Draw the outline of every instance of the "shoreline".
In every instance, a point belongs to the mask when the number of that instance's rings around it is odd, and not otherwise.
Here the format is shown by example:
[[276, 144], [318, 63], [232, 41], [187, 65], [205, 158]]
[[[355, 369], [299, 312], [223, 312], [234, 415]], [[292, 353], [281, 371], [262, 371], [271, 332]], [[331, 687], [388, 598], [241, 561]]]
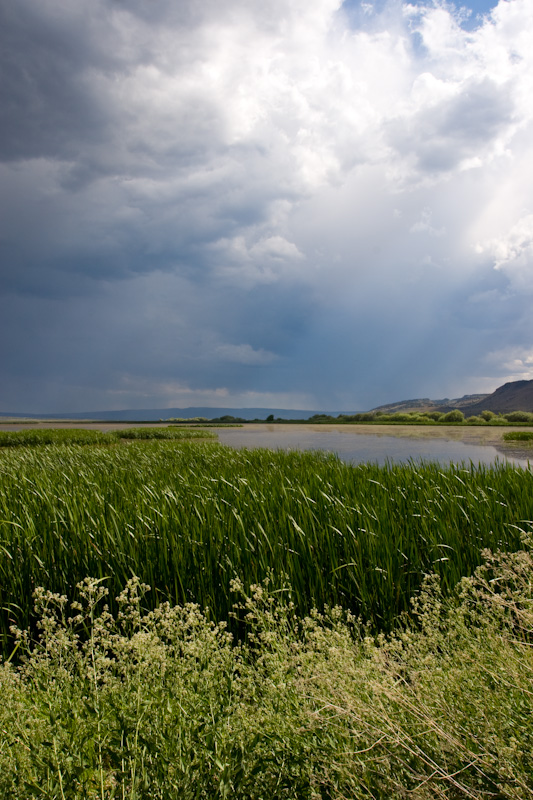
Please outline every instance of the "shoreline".
[[[506, 426], [443, 426], [402, 424], [386, 425], [357, 423], [352, 425], [348, 423], [337, 424], [333, 423], [268, 423], [243, 423], [241, 430], [254, 433], [267, 431], [272, 433], [281, 432], [309, 431], [316, 432], [338, 432], [348, 436], [369, 435], [421, 439], [436, 439], [491, 446], [502, 445], [504, 433], [511, 431], [532, 431], [531, 426], [510, 425]], [[11, 431], [37, 429], [66, 429], [71, 428], [110, 431], [141, 427], [169, 427], [169, 422], [111, 422], [66, 420], [35, 422], [12, 421], [0, 422], [0, 431]], [[201, 424], [188, 423], [182, 427], [203, 428]], [[209, 425], [209, 429], [217, 432], [217, 425]], [[220, 429], [224, 429], [225, 425], [219, 425]]]

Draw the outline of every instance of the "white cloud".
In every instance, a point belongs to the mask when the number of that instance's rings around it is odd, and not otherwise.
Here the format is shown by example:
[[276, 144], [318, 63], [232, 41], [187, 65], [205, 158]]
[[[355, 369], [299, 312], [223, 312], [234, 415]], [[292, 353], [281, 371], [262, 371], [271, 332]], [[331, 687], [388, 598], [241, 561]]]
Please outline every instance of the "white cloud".
[[494, 261], [494, 269], [503, 271], [509, 277], [514, 288], [523, 291], [533, 291], [533, 213], [523, 217], [502, 236], [490, 240], [482, 244], [477, 245], [477, 252], [482, 254], [487, 253]]
[[257, 232], [253, 232], [251, 244], [242, 235], [227, 239], [223, 237], [211, 246], [215, 272], [220, 278], [231, 283], [244, 284], [249, 288], [257, 284], [268, 284], [280, 281], [291, 281], [300, 276], [301, 270], [300, 265], [304, 257], [296, 245], [280, 235], [272, 236], [266, 235], [257, 237]]
[[411, 226], [410, 231], [412, 233], [425, 233], [431, 236], [438, 237], [443, 236], [446, 232], [445, 227], [435, 228], [432, 223], [432, 213], [431, 209], [427, 208], [421, 212], [419, 220]]
[[496, 350], [489, 353], [486, 358], [486, 362], [501, 375], [505, 375], [505, 381], [526, 380], [533, 380], [533, 347], [511, 346], [506, 348]]
[[249, 253], [252, 258], [263, 258], [286, 261], [295, 259], [300, 260], [303, 256], [294, 243], [287, 241], [283, 236], [269, 236], [261, 239], [251, 247]]

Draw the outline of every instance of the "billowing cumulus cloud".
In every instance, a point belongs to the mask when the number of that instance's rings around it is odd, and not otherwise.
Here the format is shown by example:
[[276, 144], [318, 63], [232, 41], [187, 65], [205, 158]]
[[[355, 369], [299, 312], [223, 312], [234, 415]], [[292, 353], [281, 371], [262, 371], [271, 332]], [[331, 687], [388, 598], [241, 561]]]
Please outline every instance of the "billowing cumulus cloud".
[[508, 378], [532, 376], [533, 214], [530, 179], [533, 169], [533, 12], [530, 0], [502, 0], [483, 17], [446, 4], [357, 3], [338, 0], [186, 1], [84, 0], [69, 5], [57, 0], [0, 2], [0, 83], [4, 117], [0, 130], [0, 345], [3, 373], [0, 410], [45, 411], [203, 404], [359, 409], [406, 397], [452, 395], [492, 389]]

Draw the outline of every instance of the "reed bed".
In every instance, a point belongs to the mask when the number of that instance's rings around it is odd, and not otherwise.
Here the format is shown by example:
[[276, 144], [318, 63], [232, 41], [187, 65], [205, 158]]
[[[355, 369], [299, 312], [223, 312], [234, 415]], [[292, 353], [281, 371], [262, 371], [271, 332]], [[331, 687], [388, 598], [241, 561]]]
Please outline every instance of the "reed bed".
[[134, 574], [153, 588], [146, 600], [155, 608], [163, 599], [176, 603], [197, 602], [213, 620], [228, 620], [232, 610], [231, 579], [238, 578], [247, 586], [260, 583], [270, 574], [273, 590], [289, 585], [298, 613], [306, 613], [313, 607], [342, 605], [377, 629], [390, 630], [428, 573], [439, 573], [445, 593], [480, 564], [482, 549], [513, 551], [520, 548], [522, 531], [529, 528], [533, 519], [533, 476], [530, 471], [502, 464], [441, 467], [435, 464], [349, 466], [332, 455], [264, 450], [233, 450], [211, 442], [133, 441], [126, 447], [63, 445], [3, 449], [0, 453], [0, 609], [4, 653], [10, 646], [8, 630], [13, 622], [24, 629], [32, 624], [33, 591], [39, 586], [71, 597], [75, 585], [87, 576], [102, 579], [109, 590], [111, 611], [116, 611], [115, 598]]
[[162, 439], [175, 440], [207, 438], [215, 438], [215, 434], [202, 430], [180, 429], [171, 426], [163, 428], [142, 427], [122, 429], [114, 431], [102, 432], [97, 430], [79, 429], [34, 429], [19, 431], [0, 431], [0, 447], [32, 446], [41, 445], [64, 444], [89, 445], [100, 444], [113, 444], [120, 440], [133, 440], [137, 439], [146, 440]]
[[510, 432], [503, 435], [503, 439], [506, 441], [516, 441], [533, 442], [533, 432], [519, 431], [513, 431], [515, 432]]

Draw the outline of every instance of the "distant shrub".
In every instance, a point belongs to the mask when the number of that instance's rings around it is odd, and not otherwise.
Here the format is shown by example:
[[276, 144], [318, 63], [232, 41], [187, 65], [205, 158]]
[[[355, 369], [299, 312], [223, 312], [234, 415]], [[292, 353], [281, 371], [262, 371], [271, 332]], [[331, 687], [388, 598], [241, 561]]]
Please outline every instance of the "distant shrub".
[[464, 414], [459, 409], [455, 409], [443, 415], [442, 422], [464, 422]]
[[172, 417], [164, 420], [160, 420], [161, 422], [176, 423], [186, 423], [205, 422], [209, 422], [209, 418], [199, 416], [197, 417], [187, 417], [189, 418]]
[[483, 410], [480, 416], [484, 419], [482, 420], [488, 421], [493, 419], [497, 416], [496, 415], [495, 413], [489, 410]]
[[533, 414], [523, 411], [514, 411], [504, 415], [506, 420], [513, 423], [533, 423]]
[[471, 416], [466, 419], [466, 423], [474, 425], [484, 424], [485, 420], [480, 416]]
[[444, 416], [443, 412], [435, 411], [431, 412], [427, 412], [427, 417], [435, 421], [440, 421], [443, 417]]

